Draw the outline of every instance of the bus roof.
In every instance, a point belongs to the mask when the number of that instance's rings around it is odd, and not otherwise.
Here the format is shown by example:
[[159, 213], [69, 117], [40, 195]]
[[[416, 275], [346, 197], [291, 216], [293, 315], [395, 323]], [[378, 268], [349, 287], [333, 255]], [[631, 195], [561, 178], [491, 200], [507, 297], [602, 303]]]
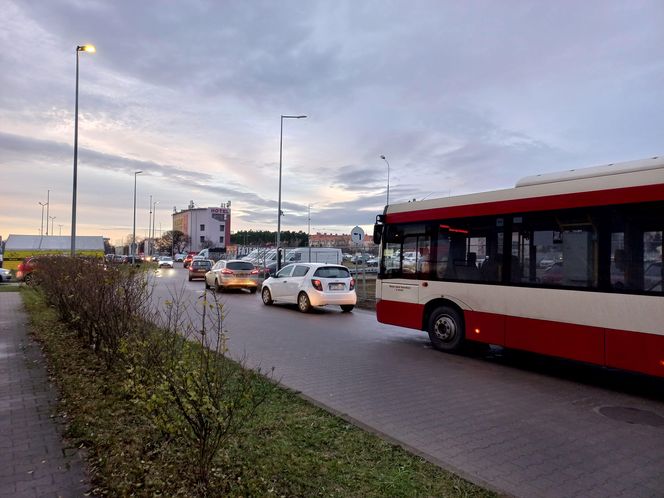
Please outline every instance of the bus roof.
[[615, 204], [664, 200], [664, 157], [654, 157], [649, 159], [612, 164], [526, 177], [519, 180], [514, 188], [443, 198], [389, 205], [386, 212], [388, 222], [400, 222], [417, 221], [430, 219], [499, 214]]

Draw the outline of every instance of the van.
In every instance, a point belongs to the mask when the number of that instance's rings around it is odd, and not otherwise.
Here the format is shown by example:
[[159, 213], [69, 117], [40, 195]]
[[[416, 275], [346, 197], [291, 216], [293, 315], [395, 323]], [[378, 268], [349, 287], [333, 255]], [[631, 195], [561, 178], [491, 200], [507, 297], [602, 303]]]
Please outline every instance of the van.
[[226, 248], [207, 248], [200, 251], [197, 255], [205, 259], [216, 261], [222, 259], [226, 252]]
[[321, 247], [300, 247], [287, 250], [284, 264], [303, 262], [313, 263], [342, 264], [342, 254], [341, 249], [337, 248]]

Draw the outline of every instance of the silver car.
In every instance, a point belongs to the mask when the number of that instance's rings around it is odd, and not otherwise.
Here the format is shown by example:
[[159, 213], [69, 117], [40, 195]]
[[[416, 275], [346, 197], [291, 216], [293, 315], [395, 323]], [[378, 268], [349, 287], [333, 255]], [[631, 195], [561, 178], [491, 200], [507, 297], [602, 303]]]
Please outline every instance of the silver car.
[[240, 260], [220, 260], [214, 264], [211, 270], [206, 273], [205, 278], [206, 288], [213, 288], [217, 291], [221, 291], [232, 288], [237, 289], [248, 289], [251, 293], [255, 293], [261, 281], [259, 271], [251, 262]]
[[7, 282], [12, 280], [12, 276], [10, 270], [6, 269], [0, 268], [0, 282]]

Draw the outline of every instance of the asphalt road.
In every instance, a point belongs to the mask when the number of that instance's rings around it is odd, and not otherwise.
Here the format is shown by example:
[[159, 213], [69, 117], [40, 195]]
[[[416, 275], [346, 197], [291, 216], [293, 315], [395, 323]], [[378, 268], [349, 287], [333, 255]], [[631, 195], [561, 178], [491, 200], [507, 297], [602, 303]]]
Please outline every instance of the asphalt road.
[[[338, 307], [300, 314], [294, 306], [282, 305], [264, 306], [259, 296], [242, 291], [222, 294], [231, 354], [237, 357], [245, 356], [249, 366], [271, 370], [279, 381], [319, 405], [393, 441], [474, 482], [503, 493], [523, 497], [664, 497], [664, 381], [540, 356], [493, 349], [478, 355], [450, 355], [431, 350], [426, 333], [379, 324], [372, 312], [357, 310], [343, 314]], [[162, 300], [178, 290], [193, 304], [205, 290], [202, 281], [187, 282], [185, 269], [164, 269], [156, 273], [154, 297]]]

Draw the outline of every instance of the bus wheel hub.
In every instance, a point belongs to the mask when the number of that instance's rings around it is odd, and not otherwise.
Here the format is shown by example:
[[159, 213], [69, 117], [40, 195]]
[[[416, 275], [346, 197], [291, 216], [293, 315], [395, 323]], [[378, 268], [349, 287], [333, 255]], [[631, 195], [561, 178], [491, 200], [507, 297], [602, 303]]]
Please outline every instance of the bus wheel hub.
[[456, 335], [457, 331], [456, 324], [454, 320], [447, 316], [443, 316], [438, 319], [435, 324], [434, 329], [434, 333], [438, 339], [444, 342], [448, 342], [453, 339]]

